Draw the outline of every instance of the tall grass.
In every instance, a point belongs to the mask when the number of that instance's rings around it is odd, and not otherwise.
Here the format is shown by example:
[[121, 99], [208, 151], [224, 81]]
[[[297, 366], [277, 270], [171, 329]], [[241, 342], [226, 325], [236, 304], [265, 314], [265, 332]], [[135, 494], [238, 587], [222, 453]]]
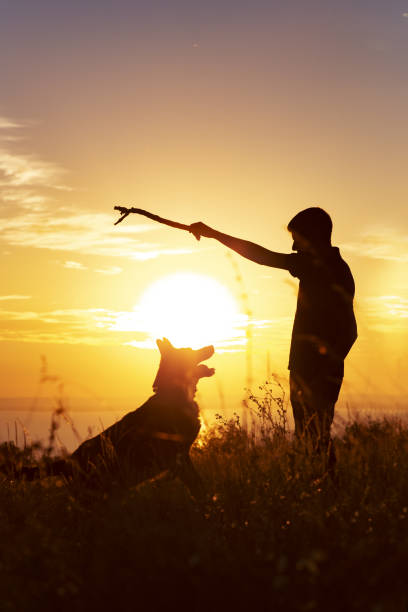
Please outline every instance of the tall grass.
[[[205, 482], [207, 493], [205, 500], [195, 501], [180, 482], [162, 479], [133, 488], [111, 487], [89, 490], [79, 482], [47, 477], [31, 483], [4, 477], [0, 490], [1, 585], [0, 606], [1, 611], [49, 610], [204, 610], [342, 610], [406, 612], [408, 601], [408, 427], [392, 419], [349, 423], [334, 441], [338, 460], [335, 480], [325, 473], [321, 461], [296, 446], [287, 427], [285, 407], [272, 384], [249, 402], [259, 425], [255, 433], [242, 426], [238, 415], [228, 421], [218, 416], [217, 422], [192, 450], [193, 459]], [[48, 459], [51, 450], [34, 445], [20, 450], [10, 442], [1, 446], [2, 464], [40, 464]]]
[[[246, 342], [245, 347], [246, 383], [246, 389], [248, 390], [252, 387], [253, 381], [253, 338], [252, 321], [253, 313], [250, 305], [249, 294], [247, 289], [238, 263], [229, 249], [225, 253], [227, 258], [230, 262], [234, 273], [234, 277], [238, 290], [238, 302], [240, 303], [242, 311], [246, 316], [247, 320], [245, 328], [245, 338]], [[244, 429], [248, 428], [250, 411], [248, 399], [248, 393], [246, 393], [242, 401], [242, 418]], [[250, 424], [252, 429], [254, 424], [252, 418]]]

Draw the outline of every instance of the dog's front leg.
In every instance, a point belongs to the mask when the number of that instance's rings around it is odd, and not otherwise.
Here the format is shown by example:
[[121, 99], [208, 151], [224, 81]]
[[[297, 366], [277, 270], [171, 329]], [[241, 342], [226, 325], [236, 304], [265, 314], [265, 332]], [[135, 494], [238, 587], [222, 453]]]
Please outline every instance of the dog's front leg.
[[198, 500], [203, 499], [205, 492], [204, 484], [199, 474], [195, 468], [188, 453], [178, 454], [176, 461], [176, 468], [175, 475], [179, 477], [188, 488], [193, 496]]

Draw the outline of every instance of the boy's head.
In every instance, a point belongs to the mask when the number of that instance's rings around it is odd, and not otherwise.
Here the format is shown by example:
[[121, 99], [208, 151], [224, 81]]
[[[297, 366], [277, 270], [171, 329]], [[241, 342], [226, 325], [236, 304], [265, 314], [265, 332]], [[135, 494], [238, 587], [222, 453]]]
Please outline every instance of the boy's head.
[[331, 246], [332, 221], [328, 213], [318, 207], [310, 207], [300, 212], [292, 218], [288, 225], [288, 229], [292, 234], [294, 241], [292, 250], [303, 251], [313, 250], [326, 247]]

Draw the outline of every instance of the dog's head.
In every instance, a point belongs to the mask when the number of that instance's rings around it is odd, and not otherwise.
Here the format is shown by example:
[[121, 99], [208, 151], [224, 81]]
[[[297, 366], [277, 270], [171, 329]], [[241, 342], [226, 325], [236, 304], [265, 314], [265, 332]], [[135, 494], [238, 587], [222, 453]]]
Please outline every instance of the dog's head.
[[213, 368], [209, 368], [201, 362], [211, 357], [214, 352], [214, 346], [207, 346], [197, 350], [189, 348], [176, 349], [166, 337], [161, 340], [156, 340], [161, 356], [160, 365], [153, 386], [153, 391], [167, 390], [171, 388], [178, 388], [184, 390], [192, 397], [194, 397], [198, 380], [203, 377], [209, 377], [213, 375], [215, 371]]

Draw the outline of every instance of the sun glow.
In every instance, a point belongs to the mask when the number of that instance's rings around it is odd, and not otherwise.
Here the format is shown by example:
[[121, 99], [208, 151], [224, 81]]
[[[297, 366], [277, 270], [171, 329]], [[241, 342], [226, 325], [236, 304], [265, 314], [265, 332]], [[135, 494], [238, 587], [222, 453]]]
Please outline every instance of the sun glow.
[[153, 341], [157, 338], [168, 337], [175, 346], [187, 346], [196, 348], [209, 344], [221, 345], [243, 343], [244, 333], [242, 329], [246, 317], [239, 313], [235, 299], [223, 285], [211, 277], [190, 273], [179, 273], [162, 278], [148, 287], [134, 311], [118, 323], [122, 330], [130, 331], [142, 325], [144, 330]]

